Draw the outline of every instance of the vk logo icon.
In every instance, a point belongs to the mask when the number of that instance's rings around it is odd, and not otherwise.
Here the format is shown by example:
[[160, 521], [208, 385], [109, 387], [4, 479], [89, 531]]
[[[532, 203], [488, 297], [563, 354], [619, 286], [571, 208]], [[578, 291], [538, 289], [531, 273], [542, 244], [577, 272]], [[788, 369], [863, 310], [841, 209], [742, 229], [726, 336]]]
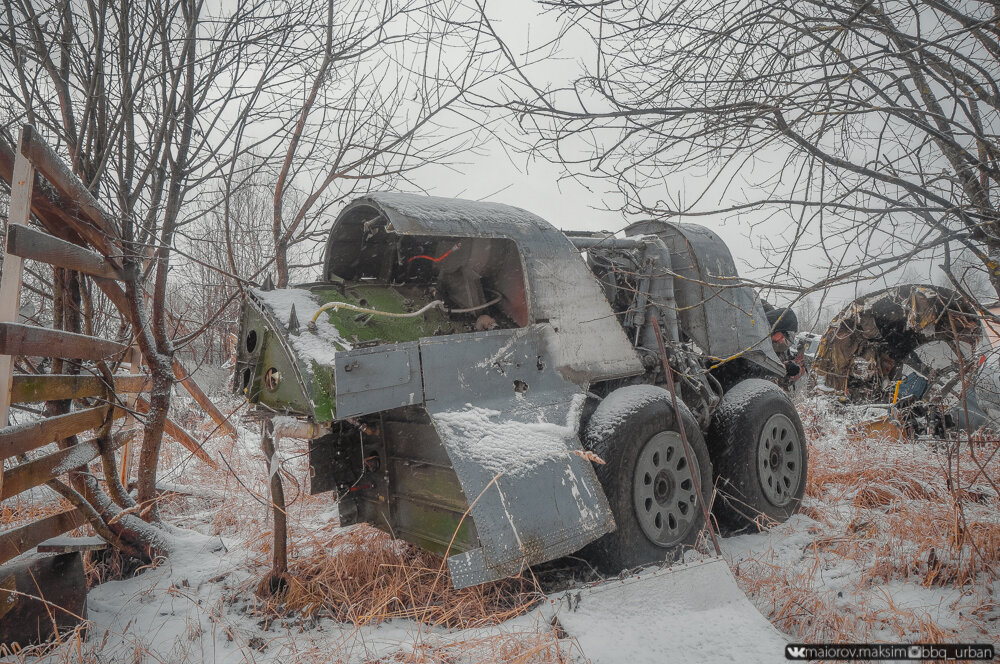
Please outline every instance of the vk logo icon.
[[804, 659], [806, 656], [806, 651], [805, 647], [801, 646], [797, 646], [788, 645], [786, 648], [786, 659]]

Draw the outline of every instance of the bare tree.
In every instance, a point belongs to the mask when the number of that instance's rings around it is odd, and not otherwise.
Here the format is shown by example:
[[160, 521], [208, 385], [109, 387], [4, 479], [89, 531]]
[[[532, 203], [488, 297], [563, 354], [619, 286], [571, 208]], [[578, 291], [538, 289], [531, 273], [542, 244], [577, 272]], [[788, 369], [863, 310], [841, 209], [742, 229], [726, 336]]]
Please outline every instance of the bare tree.
[[230, 179], [222, 182], [216, 198], [205, 214], [181, 231], [178, 246], [183, 255], [178, 258], [176, 286], [171, 293], [177, 329], [184, 339], [180, 344], [198, 363], [223, 364], [230, 358], [232, 340], [238, 329], [238, 311], [242, 282], [259, 280], [262, 274], [273, 271], [273, 245], [267, 241], [271, 234], [273, 183], [261, 163], [254, 161], [243, 165], [239, 170], [248, 174], [234, 185]]
[[[55, 326], [79, 332], [94, 329], [96, 286], [112, 297], [120, 313], [119, 337], [138, 345], [154, 381], [139, 456], [138, 501], [151, 520], [158, 521], [155, 496], [156, 467], [173, 383], [174, 333], [167, 295], [173, 248], [182, 229], [195, 220], [202, 206], [193, 205], [207, 180], [226, 174], [227, 165], [260, 142], [245, 130], [273, 110], [290, 73], [301, 61], [316, 55], [296, 43], [311, 9], [298, 3], [262, 0], [213, 13], [199, 0], [148, 0], [144, 2], [96, 3], [70, 0], [35, 6], [31, 0], [14, 0], [4, 5], [0, 30], [0, 94], [6, 101], [1, 148], [8, 159], [13, 153], [13, 127], [27, 121], [60, 147], [83, 186], [111, 208], [97, 212], [107, 226], [90, 240], [97, 251], [117, 257], [134, 279], [125, 282], [125, 295], [117, 294], [105, 284], [59, 268], [53, 272]], [[121, 486], [115, 486], [113, 467], [105, 475], [113, 502], [85, 475], [77, 473], [63, 495], [91, 506], [108, 525], [118, 521], [114, 516], [137, 507]], [[130, 549], [149, 556], [151, 537], [139, 538], [145, 542]], [[51, 407], [65, 409], [71, 406], [64, 402]]]
[[665, 217], [711, 215], [732, 217], [752, 226], [767, 221], [760, 243], [776, 275], [795, 276], [791, 256], [809, 256], [826, 275], [801, 289], [880, 275], [914, 256], [937, 252], [951, 271], [944, 248], [953, 245], [976, 257], [995, 290], [1000, 289], [1000, 230], [998, 212], [1000, 96], [1000, 28], [996, 3], [977, 0], [956, 3], [939, 0], [856, 0], [846, 3], [823, 0], [713, 0], [638, 2], [555, 0], [540, 2], [565, 20], [569, 34], [587, 36], [594, 53], [586, 55], [585, 71], [566, 86], [548, 89], [523, 76], [520, 96], [503, 101], [537, 137], [532, 148], [566, 164], [573, 175], [615, 183], [623, 211]]
[[[479, 121], [469, 119], [467, 110], [457, 108], [467, 90], [498, 73], [482, 60], [492, 54], [485, 48], [479, 14], [458, 1], [393, 0], [375, 5], [365, 0], [331, 2], [327, 6], [321, 58], [302, 78], [310, 82], [290, 110], [291, 124], [274, 184], [272, 235], [278, 288], [287, 286], [289, 278], [288, 249], [295, 244], [316, 239], [315, 222], [332, 206], [372, 187], [399, 186], [414, 170], [433, 163], [442, 163], [475, 145]], [[289, 194], [296, 185], [301, 189], [297, 201]]]

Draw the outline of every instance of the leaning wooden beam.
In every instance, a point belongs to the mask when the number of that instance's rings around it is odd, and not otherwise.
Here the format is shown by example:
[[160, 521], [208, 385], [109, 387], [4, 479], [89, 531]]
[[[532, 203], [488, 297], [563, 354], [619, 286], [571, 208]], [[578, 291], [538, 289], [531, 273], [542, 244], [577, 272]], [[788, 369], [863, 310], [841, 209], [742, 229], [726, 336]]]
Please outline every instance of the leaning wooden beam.
[[176, 378], [195, 400], [210, 416], [223, 432], [235, 440], [238, 436], [236, 428], [203, 391], [187, 371], [179, 360], [175, 358], [173, 362], [173, 371]]
[[[214, 469], [219, 468], [195, 438], [169, 418], [165, 419], [164, 432], [191, 452], [199, 459], [207, 464]], [[149, 412], [150, 406], [149, 402], [144, 398], [140, 396], [135, 403], [135, 411], [145, 414]]]
[[[75, 214], [76, 206], [62, 197], [45, 179], [36, 174], [32, 190], [31, 211], [47, 230], [55, 236], [83, 247], [87, 242], [78, 230], [88, 225]], [[0, 179], [12, 184], [15, 157], [18, 153], [15, 148], [0, 138]]]
[[4, 563], [29, 550], [46, 540], [74, 529], [87, 523], [86, 519], [78, 510], [74, 508], [4, 532], [0, 532], [0, 564]]
[[102, 360], [122, 355], [128, 349], [128, 345], [94, 337], [57, 330], [14, 323], [0, 323], [0, 353], [12, 356], [34, 356], [89, 360]]
[[[6, 469], [3, 486], [0, 490], [0, 500], [5, 500], [26, 490], [45, 483], [70, 471], [84, 466], [100, 456], [100, 448], [97, 440], [89, 440], [28, 462]], [[112, 448], [117, 449], [136, 436], [139, 428], [116, 433], [112, 438]]]
[[[110, 406], [100, 406], [73, 412], [0, 429], [0, 459], [18, 455], [47, 444], [86, 431], [97, 428], [103, 424], [108, 413]], [[127, 413], [124, 409], [115, 407], [111, 417], [117, 419], [122, 417]]]
[[[112, 254], [111, 248], [102, 235], [81, 217], [76, 205], [53, 188], [47, 180], [35, 174], [31, 200], [31, 211], [48, 232], [59, 238], [84, 247], [88, 242], [105, 256]], [[15, 179], [14, 172], [17, 152], [8, 144], [0, 138], [0, 177], [12, 185]], [[116, 281], [99, 278], [94, 278], [98, 285], [113, 302], [120, 311], [124, 312], [128, 310], [128, 303], [124, 292]]]
[[[22, 403], [104, 396], [108, 388], [102, 376], [90, 375], [52, 374], [14, 374], [11, 390], [11, 403]], [[151, 387], [151, 379], [145, 375], [136, 374], [125, 376], [115, 376], [113, 380], [115, 394], [144, 392]]]
[[7, 250], [10, 254], [81, 272], [93, 276], [119, 280], [127, 278], [117, 268], [95, 252], [55, 237], [48, 233], [35, 230], [27, 226], [12, 226], [7, 236]]
[[75, 202], [82, 217], [92, 225], [94, 233], [84, 231], [86, 239], [103, 253], [113, 255], [118, 252], [114, 250], [113, 241], [120, 239], [120, 234], [111, 216], [104, 210], [79, 178], [70, 170], [59, 156], [48, 146], [31, 125], [23, 125], [20, 150], [63, 197]]

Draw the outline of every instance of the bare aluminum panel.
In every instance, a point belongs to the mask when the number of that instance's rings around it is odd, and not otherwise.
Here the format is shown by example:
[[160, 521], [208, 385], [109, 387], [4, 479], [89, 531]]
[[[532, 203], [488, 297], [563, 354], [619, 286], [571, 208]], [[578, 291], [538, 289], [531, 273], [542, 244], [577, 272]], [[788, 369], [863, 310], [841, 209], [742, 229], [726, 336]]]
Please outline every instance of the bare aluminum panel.
[[423, 398], [420, 370], [418, 342], [407, 342], [390, 345], [336, 352], [334, 365], [335, 399], [336, 418], [340, 419], [392, 409], [402, 406], [420, 403]]
[[613, 516], [590, 462], [573, 453], [582, 449], [576, 433], [585, 393], [558, 372], [548, 348], [554, 333], [546, 326], [421, 340], [425, 404], [469, 501], [482, 548], [448, 558], [454, 586], [462, 587], [507, 577], [528, 566], [570, 554], [614, 528]]

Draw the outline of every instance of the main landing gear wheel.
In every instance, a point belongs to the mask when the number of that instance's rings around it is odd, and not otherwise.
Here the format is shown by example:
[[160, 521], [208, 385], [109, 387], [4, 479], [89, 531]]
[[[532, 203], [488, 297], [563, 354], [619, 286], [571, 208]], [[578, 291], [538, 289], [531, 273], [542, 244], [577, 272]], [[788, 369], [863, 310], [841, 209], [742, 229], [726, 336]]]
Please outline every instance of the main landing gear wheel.
[[712, 486], [712, 473], [708, 450], [694, 418], [685, 406], [681, 407], [683, 425], [692, 453], [690, 463], [685, 453], [669, 392], [659, 387], [642, 385], [624, 387], [611, 393], [596, 409], [587, 426], [583, 445], [606, 461], [606, 465], [596, 465], [595, 470], [610, 504], [617, 528], [588, 547], [584, 552], [603, 572], [612, 573], [650, 563], [676, 560], [685, 548], [694, 545], [704, 525], [704, 519], [695, 488], [696, 477], [706, 501]]
[[718, 491], [713, 511], [721, 526], [728, 532], [758, 530], [763, 526], [783, 522], [797, 512], [804, 493], [807, 474], [807, 453], [804, 434], [799, 417], [786, 393], [773, 383], [760, 379], [749, 379], [739, 383], [726, 393], [713, 417], [708, 436], [708, 442]]

